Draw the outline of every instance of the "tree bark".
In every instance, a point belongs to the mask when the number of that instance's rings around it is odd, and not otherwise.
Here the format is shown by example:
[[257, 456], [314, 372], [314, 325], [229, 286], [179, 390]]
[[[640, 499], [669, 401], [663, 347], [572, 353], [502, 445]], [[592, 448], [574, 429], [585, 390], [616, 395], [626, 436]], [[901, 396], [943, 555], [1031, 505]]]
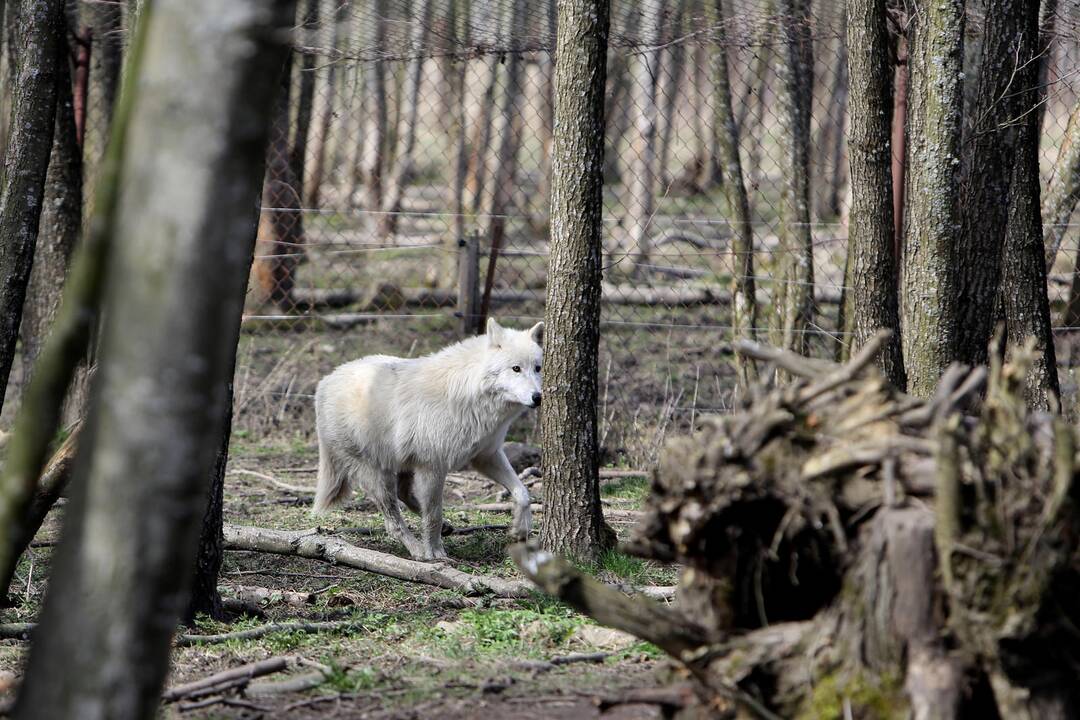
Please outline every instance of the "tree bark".
[[70, 258], [82, 229], [82, 150], [77, 141], [67, 42], [59, 42], [57, 46], [57, 94], [55, 127], [33, 265], [23, 309], [23, 317], [20, 329], [24, 392], [36, 360], [58, 310]]
[[962, 220], [961, 232], [955, 244], [955, 265], [958, 269], [957, 306], [959, 311], [956, 360], [972, 365], [986, 364], [988, 343], [996, 320], [996, 304], [1001, 282], [1001, 268], [1009, 210], [1008, 200], [1016, 154], [1018, 124], [1015, 119], [1025, 110], [1019, 100], [1029, 89], [1016, 83], [1024, 74], [1034, 82], [1035, 74], [1026, 75], [1023, 64], [1029, 64], [1034, 72], [1038, 61], [1022, 59], [1020, 52], [1022, 42], [1032, 46], [1037, 39], [1037, 25], [1033, 24], [1030, 37], [1024, 28], [1028, 5], [1037, 18], [1038, 0], [988, 0], [977, 101], [971, 111], [970, 146], [962, 156], [961, 196]]
[[[206, 24], [220, 9], [215, 0], [163, 0], [143, 10], [139, 42], [153, 48], [142, 65], [128, 70], [141, 94], [133, 104], [122, 169], [115, 253], [111, 260], [102, 347], [98, 393], [91, 412], [64, 535], [54, 560], [52, 582], [14, 713], [16, 718], [153, 717], [167, 672], [171, 639], [187, 595], [207, 482], [220, 441], [228, 370], [238, 334], [251, 245], [236, 238], [251, 238], [272, 98], [286, 49], [280, 41], [293, 16], [291, 2], [231, 2], [228, 24]], [[177, 215], [178, 197], [186, 211]]]
[[[299, 197], [304, 197], [303, 184], [308, 158], [308, 143], [313, 113], [316, 78], [316, 56], [311, 48], [318, 45], [320, 22], [320, 0], [298, 0], [297, 6], [299, 31], [297, 36], [307, 49], [299, 52], [292, 51], [300, 56], [299, 66], [295, 61], [289, 66], [296, 68], [297, 84], [295, 121], [292, 125], [286, 120], [286, 131], [292, 129], [291, 140], [289, 147], [289, 162], [292, 176], [295, 180], [294, 188]], [[292, 80], [290, 76], [289, 81], [291, 90]]]
[[909, 392], [919, 398], [931, 395], [939, 377], [956, 355], [958, 344], [957, 272], [954, 246], [960, 227], [959, 167], [963, 87], [960, 76], [962, 66], [964, 17], [962, 0], [949, 0], [928, 5], [911, 19], [913, 36], [909, 53], [909, 119], [907, 211], [903, 252], [901, 294], [904, 364]]
[[57, 61], [62, 38], [63, 0], [20, 0], [11, 9], [17, 11], [19, 20], [15, 28], [15, 53], [17, 65], [12, 86], [12, 121], [4, 163], [3, 186], [0, 190], [0, 388], [6, 388], [15, 355], [23, 309], [33, 261], [56, 119], [57, 77]]
[[636, 114], [630, 146], [632, 176], [626, 188], [627, 198], [624, 204], [626, 210], [624, 251], [631, 256], [634, 266], [647, 262], [650, 254], [650, 237], [649, 228], [655, 208], [656, 158], [659, 71], [661, 66], [662, 52], [659, 48], [663, 30], [664, 3], [660, 0], [642, 0], [640, 25], [645, 49], [632, 60], [631, 114]]
[[543, 548], [581, 558], [594, 558], [614, 541], [614, 533], [604, 525], [600, 502], [597, 433], [597, 384], [602, 259], [602, 200], [604, 137], [604, 100], [610, 5], [606, 0], [570, 0], [559, 3], [555, 75], [555, 126], [552, 167], [551, 247], [549, 256], [541, 426], [544, 452], [544, 516], [539, 539]]
[[1008, 206], [1008, 217], [1002, 261], [1001, 297], [1003, 301], [1010, 350], [1023, 347], [1030, 337], [1035, 339], [1039, 356], [1029, 368], [1027, 380], [1027, 397], [1032, 406], [1047, 411], [1059, 393], [1055, 351], [1049, 304], [1041, 211], [1041, 180], [1039, 174], [1039, 155], [1040, 115], [1037, 109], [1042, 94], [1037, 89], [1039, 73], [1039, 4], [1032, 0], [1021, 11], [1017, 33], [1018, 52], [1015, 56], [1021, 67], [1016, 78], [1018, 97], [1015, 107], [1019, 119]]
[[893, 104], [892, 91], [893, 71], [887, 25], [886, 0], [851, 0], [848, 4], [847, 40], [851, 78], [851, 113], [848, 144], [852, 189], [852, 204], [849, 221], [849, 240], [852, 290], [849, 295], [853, 336], [848, 337], [852, 346], [861, 347], [882, 328], [894, 331], [878, 358], [884, 376], [899, 389], [904, 389], [906, 384], [900, 337], [896, 264], [894, 253], [894, 224], [892, 196], [892, 172], [891, 125]]
[[120, 4], [109, 2], [89, 2], [80, 4], [82, 11], [85, 15], [85, 23], [92, 30], [93, 50], [91, 57], [91, 82], [100, 93], [100, 106], [107, 126], [111, 121], [120, 83], [120, 73], [122, 62], [122, 50], [124, 39], [122, 29], [122, 13]]
[[671, 20], [666, 23], [665, 43], [672, 42], [663, 54], [667, 61], [661, 60], [657, 81], [658, 103], [663, 102], [663, 109], [658, 114], [658, 141], [656, 178], [665, 188], [670, 183], [669, 168], [672, 141], [677, 119], [678, 102], [683, 92], [683, 85], [685, 78], [685, 60], [686, 52], [685, 43], [677, 40], [684, 31], [685, 2], [678, 0], [674, 4]]
[[810, 196], [810, 123], [813, 77], [812, 43], [810, 35], [810, 0], [779, 0], [777, 5], [782, 39], [782, 58], [777, 68], [779, 83], [777, 102], [781, 125], [782, 169], [785, 179], [781, 202], [781, 239], [782, 245], [773, 293], [775, 335], [782, 347], [803, 353], [808, 351], [809, 331], [814, 315], [813, 292], [814, 275]]
[[[731, 284], [733, 337], [751, 340], [756, 340], [757, 310], [754, 273], [754, 254], [753, 227], [740, 154], [740, 134], [734, 117], [727, 51], [727, 37], [724, 29], [726, 19], [723, 0], [716, 0], [712, 17], [716, 31], [712, 62], [714, 94], [713, 104], [714, 120], [717, 136], [717, 161], [722, 173], [722, 183], [733, 234], [732, 244], [733, 272]], [[736, 356], [736, 368], [742, 388], [747, 389], [758, 378], [754, 360]]]
[[377, 221], [377, 231], [380, 237], [384, 238], [396, 232], [398, 213], [401, 209], [406, 186], [414, 169], [414, 150], [416, 142], [419, 117], [425, 48], [431, 23], [433, 0], [417, 0], [418, 7], [412, 7], [412, 13], [417, 19], [411, 26], [409, 51], [412, 56], [407, 65], [404, 94], [405, 105], [397, 135], [398, 147], [383, 199], [382, 211]]
[[[1080, 196], [1080, 101], [1070, 115], [1065, 135], [1059, 151], [1059, 159], [1055, 168], [1054, 175], [1043, 201], [1042, 216], [1044, 220], [1044, 242], [1046, 249], [1046, 263], [1048, 271], [1052, 268], [1058, 254], [1059, 249]], [[1077, 268], [1080, 269], [1080, 252], [1077, 252]]]
[[369, 0], [370, 14], [363, 15], [371, 20], [358, 29], [362, 49], [372, 55], [374, 59], [366, 61], [362, 68], [363, 93], [362, 100], [365, 116], [365, 123], [363, 128], [364, 144], [361, 160], [361, 168], [365, 191], [364, 207], [375, 211], [382, 206], [384, 157], [388, 124], [387, 96], [385, 63], [378, 58], [378, 51], [385, 42], [386, 28], [387, 0]]
[[305, 191], [303, 195], [308, 207], [320, 208], [320, 199], [326, 164], [331, 123], [337, 98], [338, 61], [334, 56], [341, 33], [338, 15], [339, 4], [337, 0], [315, 0], [324, 4], [320, 11], [321, 21], [317, 29], [318, 47], [326, 49], [320, 60], [325, 67], [318, 71], [321, 82], [316, 83], [317, 94], [313, 104], [313, 140], [310, 153], [312, 162], [305, 168], [305, 174], [302, 178]]

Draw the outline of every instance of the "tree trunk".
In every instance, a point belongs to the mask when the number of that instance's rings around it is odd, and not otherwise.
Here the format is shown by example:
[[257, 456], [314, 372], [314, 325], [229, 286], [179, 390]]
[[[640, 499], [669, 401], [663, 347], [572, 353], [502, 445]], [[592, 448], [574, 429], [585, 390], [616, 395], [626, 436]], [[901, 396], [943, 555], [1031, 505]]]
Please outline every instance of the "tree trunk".
[[568, 0], [559, 4], [555, 75], [555, 128], [552, 170], [551, 243], [545, 321], [545, 350], [541, 420], [545, 471], [543, 520], [539, 541], [546, 550], [592, 559], [614, 542], [614, 533], [604, 525], [600, 502], [597, 433], [597, 382], [602, 260], [602, 206], [605, 79], [610, 7], [607, 0]]
[[960, 75], [962, 66], [964, 17], [962, 0], [948, 0], [926, 6], [925, 11], [911, 16], [913, 37], [909, 52], [909, 80], [908, 183], [901, 293], [904, 365], [910, 394], [922, 398], [931, 394], [940, 376], [955, 356], [958, 336], [957, 275], [953, 247], [960, 228], [959, 167], [963, 89]]
[[[374, 59], [366, 61], [362, 68], [363, 91], [362, 100], [365, 122], [363, 130], [364, 144], [361, 160], [361, 168], [365, 189], [364, 207], [370, 210], [378, 210], [382, 205], [384, 159], [388, 122], [385, 69], [385, 63], [378, 58], [380, 49], [385, 43], [386, 28], [387, 0], [370, 0], [370, 13], [357, 13], [357, 24], [363, 23], [363, 27], [357, 29], [362, 48], [369, 52]], [[360, 17], [371, 20], [365, 23]]]
[[397, 150], [383, 200], [382, 211], [377, 221], [377, 230], [379, 237], [384, 238], [396, 232], [398, 214], [401, 209], [406, 187], [414, 170], [414, 151], [418, 128], [425, 49], [432, 15], [432, 0], [419, 0], [410, 12], [419, 19], [411, 25], [409, 54], [412, 56], [407, 65], [404, 94], [405, 105], [397, 135]]
[[664, 3], [660, 0], [642, 0], [640, 10], [642, 39], [645, 49], [632, 59], [631, 114], [636, 115], [630, 147], [631, 163], [631, 177], [626, 189], [627, 199], [624, 203], [626, 218], [623, 224], [626, 234], [623, 250], [630, 255], [634, 266], [648, 262], [651, 246], [649, 227], [655, 208], [657, 118], [658, 114], [658, 77], [663, 50], [658, 49], [663, 31]]
[[[726, 20], [723, 0], [717, 0], [710, 15], [715, 29], [715, 45], [712, 49], [714, 98], [713, 102], [714, 120], [717, 136], [717, 161], [723, 174], [722, 183], [729, 216], [733, 231], [732, 247], [733, 273], [731, 284], [733, 337], [751, 340], [756, 340], [757, 312], [754, 273], [754, 248], [753, 227], [740, 154], [740, 135], [734, 117], [728, 59], [728, 40], [724, 29]], [[757, 370], [752, 360], [739, 356], [736, 359], [736, 369], [743, 389], [748, 389], [757, 376]]]
[[[957, 360], [973, 365], [986, 364], [987, 346], [997, 317], [995, 311], [1001, 280], [1001, 268], [1009, 210], [1009, 193], [1016, 156], [1018, 125], [1016, 119], [1025, 109], [1019, 101], [1027, 87], [1015, 85], [1019, 73], [1023, 73], [1020, 51], [1022, 42], [1033, 47], [1037, 37], [1037, 25], [1032, 23], [1031, 37], [1020, 29], [1026, 25], [1024, 17], [1028, 5], [1037, 18], [1039, 0], [988, 0], [980, 66], [978, 99], [972, 111], [970, 146], [962, 159], [969, 160], [962, 168], [961, 188], [962, 228], [954, 249], [959, 281], [957, 306], [959, 310]], [[1033, 71], [1037, 68], [1037, 60], [1029, 63]], [[1029, 76], [1032, 84], [1037, 76], [1034, 72]]]
[[774, 315], [775, 335], [782, 347], [803, 353], [808, 350], [809, 331], [814, 316], [813, 295], [814, 272], [810, 198], [810, 118], [812, 98], [813, 64], [810, 31], [810, 0], [780, 0], [777, 7], [780, 14], [783, 56], [777, 68], [779, 83], [777, 102], [781, 123], [782, 169], [785, 179], [781, 202], [781, 251], [778, 259], [780, 268], [774, 269]]
[[[505, 60], [505, 72], [496, 123], [498, 143], [490, 154], [492, 159], [489, 164], [493, 171], [490, 186], [485, 192], [486, 199], [484, 204], [485, 228], [490, 250], [484, 291], [480, 312], [480, 327], [484, 324], [488, 315], [498, 256], [505, 237], [508, 211], [516, 185], [517, 163], [522, 125], [520, 106], [523, 60], [520, 52], [509, 52]], [[514, 29], [518, 27], [524, 14], [524, 0], [511, 0], [502, 11], [500, 36], [510, 43]]]
[[1059, 393], [1055, 352], [1048, 297], [1040, 197], [1041, 181], [1039, 174], [1039, 113], [1035, 109], [1043, 94], [1036, 89], [1040, 72], [1038, 54], [1043, 51], [1037, 43], [1039, 21], [1038, 2], [1031, 1], [1023, 11], [1018, 32], [1019, 51], [1016, 56], [1021, 66], [1016, 79], [1019, 96], [1015, 106], [1020, 116], [1009, 198], [1009, 211], [1002, 262], [1001, 297], [1003, 301], [1010, 349], [1023, 348], [1029, 337], [1034, 337], [1040, 355], [1031, 365], [1027, 379], [1027, 397], [1032, 406], [1046, 411]]
[[[211, 31], [205, 20], [220, 9], [214, 0], [159, 0], [144, 9], [139, 42], [155, 49], [141, 66], [132, 67], [140, 97], [134, 102], [122, 168], [115, 252], [110, 264], [98, 397], [110, 399], [92, 406], [63, 539], [54, 559], [52, 580], [14, 713], [16, 718], [153, 717], [168, 667], [171, 640], [186, 599], [207, 483], [220, 442], [230, 361], [238, 337], [245, 282], [243, 269], [250, 261], [253, 200], [257, 197], [272, 97], [286, 49], [277, 42], [293, 19], [291, 2], [233, 1], [228, 25]], [[175, 213], [177, 196], [187, 198], [184, 214]]]
[[472, 119], [472, 131], [469, 142], [469, 158], [465, 184], [469, 197], [469, 208], [474, 212], [481, 212], [486, 185], [486, 178], [489, 171], [488, 165], [489, 151], [493, 129], [496, 90], [498, 84], [500, 60], [498, 55], [490, 53], [482, 60], [486, 66], [486, 77], [484, 81], [484, 93], [476, 104], [475, 115]]
[[[540, 206], [539, 213], [545, 216], [550, 208], [552, 149], [554, 126], [554, 45], [557, 34], [557, 0], [544, 0], [545, 16], [543, 20], [543, 26], [538, 33], [539, 36], [550, 39], [550, 49], [540, 51], [537, 61], [539, 65], [539, 78], [537, 83], [538, 97], [536, 104], [541, 122], [540, 178], [534, 200]], [[547, 223], [541, 228], [548, 235]]]
[[[296, 38], [307, 48], [298, 52], [294, 49], [294, 54], [299, 54], [300, 60], [299, 67], [295, 62], [290, 66], [297, 68], [297, 88], [295, 118], [289, 149], [289, 161], [292, 177], [295, 178], [294, 191], [303, 198], [303, 182], [307, 165], [308, 143], [313, 113], [317, 58], [312, 48], [318, 45], [320, 25], [320, 0], [298, 0], [297, 6], [299, 31]], [[291, 126], [286, 122], [287, 129]]]
[[61, 41], [58, 45], [56, 119], [34, 260], [23, 310], [23, 317], [20, 329], [24, 391], [27, 385], [35, 362], [59, 308], [61, 293], [67, 274], [68, 263], [82, 228], [82, 150], [77, 142], [71, 80], [67, 57], [68, 45]]
[[[608, 88], [605, 118], [605, 139], [606, 151], [604, 157], [605, 167], [604, 172], [605, 182], [611, 185], [617, 185], [623, 183], [623, 174], [620, 166], [622, 162], [622, 145], [627, 132], [631, 125], [632, 76], [631, 67], [636, 59], [617, 47], [611, 54], [608, 71]], [[613, 31], [626, 37], [633, 37], [637, 34], [640, 15], [632, 3], [618, 3], [616, 8], [618, 13], [612, 22]]]
[[[468, 104], [467, 82], [469, 62], [460, 58], [449, 68], [450, 74], [447, 80], [445, 94], [449, 95], [450, 108], [448, 134], [448, 144], [452, 149], [451, 161], [448, 166], [447, 186], [452, 188], [452, 211], [454, 215], [453, 233], [446, 240], [445, 264], [443, 273], [446, 280], [442, 285], [451, 286], [458, 277], [459, 254], [459, 243], [466, 238], [466, 186], [469, 158], [469, 148], [467, 132]], [[467, 0], [448, 0], [454, 31], [452, 38], [460, 45], [468, 47], [470, 40], [471, 1]]]
[[852, 189], [848, 239], [850, 250], [851, 274], [850, 309], [853, 335], [848, 338], [853, 347], [861, 347], [883, 327], [894, 332], [878, 357], [884, 376], [899, 389], [904, 389], [906, 384], [900, 336], [897, 283], [893, 232], [891, 123], [893, 106], [892, 89], [893, 70], [887, 24], [886, 0], [851, 0], [848, 4], [847, 40], [851, 78], [851, 115], [848, 141]]
[[251, 268], [252, 282], [259, 289], [254, 301], [258, 304], [273, 303], [283, 314], [296, 311], [296, 302], [293, 296], [296, 269], [305, 244], [304, 221], [299, 192], [300, 184], [290, 161], [288, 139], [292, 54], [287, 57], [280, 79], [280, 87], [273, 108], [268, 142], [266, 147], [265, 176], [261, 204], [263, 208], [260, 220], [255, 258]]
[[0, 388], [6, 388], [15, 354], [26, 293], [32, 267], [56, 118], [57, 64], [62, 38], [63, 0], [19, 0], [13, 7], [20, 17], [14, 32], [17, 64], [12, 90], [12, 119], [3, 173], [3, 186], [0, 190]]
[[685, 43], [676, 41], [684, 32], [685, 0], [675, 0], [672, 19], [666, 25], [665, 39], [672, 43], [665, 54], [667, 62], [662, 60], [659, 67], [658, 88], [658, 103], [663, 102], [663, 107], [658, 116], [659, 147], [657, 153], [657, 166], [656, 175], [658, 182], [667, 187], [671, 180], [668, 170], [672, 151], [671, 147], [677, 120], [680, 97], [683, 93], [685, 69]]
[[122, 13], [120, 4], [106, 2], [88, 2], [79, 4], [85, 16], [84, 23], [90, 27], [92, 33], [93, 51], [91, 55], [91, 83], [100, 93], [100, 105], [106, 124], [104, 131], [111, 120], [119, 88], [124, 37], [122, 30]]
[[[1052, 269], [1078, 200], [1080, 200], [1080, 102], [1078, 102], [1069, 119], [1065, 135], [1062, 141], [1057, 164], [1043, 204], [1042, 213], [1044, 220], [1044, 242], [1046, 249], [1046, 263], [1048, 271]], [[1080, 252], [1077, 252], [1077, 267], [1080, 268]]]
[[[850, 93], [848, 44], [842, 36], [837, 42], [835, 49], [836, 63], [825, 117], [822, 122], [818, 152], [821, 173], [817, 207], [819, 217], [838, 219], [842, 211], [841, 204], [848, 165], [844, 163], [845, 127], [849, 121], [848, 106]], [[846, 33], [847, 17], [846, 13], [843, 24]]]
[[312, 160], [303, 177], [304, 196], [308, 207], [318, 208], [320, 204], [321, 190], [324, 178], [331, 124], [337, 99], [337, 89], [338, 61], [334, 56], [341, 33], [338, 15], [338, 0], [315, 0], [324, 4], [320, 11], [321, 22], [317, 30], [319, 47], [327, 50], [320, 60], [325, 67], [318, 71], [321, 79], [317, 84], [317, 92], [313, 105], [313, 119], [314, 135], [310, 154]]

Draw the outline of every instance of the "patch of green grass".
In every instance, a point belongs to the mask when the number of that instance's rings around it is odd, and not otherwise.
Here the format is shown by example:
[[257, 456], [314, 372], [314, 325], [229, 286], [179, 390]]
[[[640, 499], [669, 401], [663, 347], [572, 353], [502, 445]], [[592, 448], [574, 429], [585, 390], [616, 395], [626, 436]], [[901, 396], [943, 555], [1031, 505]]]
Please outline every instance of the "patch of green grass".
[[462, 611], [453, 623], [420, 631], [414, 636], [414, 640], [452, 658], [495, 656], [536, 656], [549, 649], [565, 645], [575, 629], [587, 621], [564, 605], [553, 604], [546, 606], [538, 606], [539, 610], [488, 608]]
[[650, 483], [648, 477], [630, 477], [620, 478], [613, 482], [604, 485], [601, 489], [601, 495], [605, 497], [626, 499], [641, 502], [649, 495]]
[[644, 560], [630, 556], [613, 549], [603, 551], [598, 561], [600, 569], [628, 582], [636, 584], [641, 584], [645, 583], [649, 568]]

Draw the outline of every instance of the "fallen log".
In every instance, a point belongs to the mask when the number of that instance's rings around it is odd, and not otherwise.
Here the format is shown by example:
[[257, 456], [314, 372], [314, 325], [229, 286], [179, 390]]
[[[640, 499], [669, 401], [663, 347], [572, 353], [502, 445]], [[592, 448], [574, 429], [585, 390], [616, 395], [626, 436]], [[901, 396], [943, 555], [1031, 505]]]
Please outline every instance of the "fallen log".
[[285, 670], [289, 664], [285, 657], [275, 657], [223, 671], [192, 682], [166, 689], [162, 694], [162, 701], [167, 703], [185, 699], [195, 699], [243, 688], [254, 678]]
[[200, 645], [217, 644], [234, 640], [246, 640], [260, 638], [271, 634], [291, 632], [315, 634], [326, 632], [339, 632], [365, 629], [361, 622], [351, 621], [274, 623], [227, 633], [213, 634], [182, 634], [176, 637], [175, 645], [179, 647], [187, 647]]
[[818, 717], [825, 707], [857, 717], [881, 717], [884, 711], [919, 718], [999, 717], [1050, 720], [1072, 717], [1080, 699], [1070, 671], [1080, 660], [1080, 607], [1072, 600], [1080, 589], [1080, 539], [1075, 519], [1080, 493], [1076, 430], [1055, 415], [1029, 410], [1025, 398], [1026, 375], [1034, 354], [1030, 346], [1012, 349], [1006, 365], [1001, 347], [992, 347], [990, 368], [951, 367], [942, 377], [933, 398], [913, 398], [888, 385], [872, 361], [886, 336], [880, 335], [842, 366], [749, 343], [736, 343], [736, 350], [786, 371], [793, 380], [787, 386], [752, 388], [732, 415], [705, 418], [693, 437], [675, 437], [666, 444], [642, 518], [624, 551], [681, 566], [676, 607], [668, 611], [641, 598], [618, 598], [560, 559], [515, 546], [513, 555], [522, 571], [541, 588], [606, 624], [632, 633], [661, 647], [688, 668], [716, 708], [732, 701], [757, 717]]
[[520, 598], [529, 596], [532, 588], [528, 583], [491, 576], [473, 575], [458, 570], [443, 562], [431, 563], [406, 559], [393, 555], [356, 546], [315, 529], [303, 531], [287, 531], [226, 524], [223, 529], [225, 549], [255, 551], [304, 557], [352, 567], [403, 580], [456, 590], [469, 594], [490, 594], [500, 597]]

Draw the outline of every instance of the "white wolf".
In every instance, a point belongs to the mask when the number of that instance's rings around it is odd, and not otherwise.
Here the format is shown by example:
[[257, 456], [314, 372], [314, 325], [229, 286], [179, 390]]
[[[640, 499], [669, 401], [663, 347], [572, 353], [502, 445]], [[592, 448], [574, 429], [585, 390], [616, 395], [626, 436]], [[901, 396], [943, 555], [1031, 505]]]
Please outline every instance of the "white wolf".
[[[467, 339], [430, 355], [410, 360], [377, 354], [344, 364], [320, 381], [314, 397], [320, 460], [313, 513], [322, 513], [358, 488], [369, 494], [384, 515], [388, 534], [403, 543], [413, 558], [428, 560], [446, 558], [442, 537], [442, 499], [446, 473], [470, 466], [509, 490], [515, 504], [511, 534], [524, 539], [531, 529], [530, 496], [502, 450], [510, 422], [541, 401], [542, 321], [527, 331], [508, 329], [489, 319], [486, 335]], [[417, 540], [404, 522], [397, 500], [421, 515], [421, 541]]]

